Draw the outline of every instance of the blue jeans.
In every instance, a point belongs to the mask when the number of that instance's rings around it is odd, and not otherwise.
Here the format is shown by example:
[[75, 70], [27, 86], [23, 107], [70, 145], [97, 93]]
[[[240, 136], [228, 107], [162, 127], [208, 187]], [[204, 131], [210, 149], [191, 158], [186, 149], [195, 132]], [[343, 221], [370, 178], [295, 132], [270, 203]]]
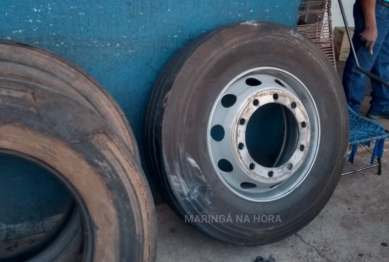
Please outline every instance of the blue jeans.
[[[364, 17], [360, 2], [360, 0], [357, 0], [354, 6], [355, 33], [352, 39], [360, 65], [364, 69], [379, 76], [389, 82], [389, 8], [379, 3], [376, 4], [376, 19], [377, 23], [378, 37], [373, 49], [373, 55], [370, 54], [365, 47], [365, 43], [360, 40], [360, 35], [364, 29]], [[343, 84], [349, 106], [356, 112], [359, 113], [360, 105], [364, 98], [367, 84], [367, 76], [356, 69], [356, 63], [353, 55], [351, 51], [346, 63], [343, 78]], [[377, 111], [389, 110], [389, 88], [372, 79], [371, 80], [373, 92], [371, 93], [372, 99], [370, 103], [371, 105], [370, 110]]]

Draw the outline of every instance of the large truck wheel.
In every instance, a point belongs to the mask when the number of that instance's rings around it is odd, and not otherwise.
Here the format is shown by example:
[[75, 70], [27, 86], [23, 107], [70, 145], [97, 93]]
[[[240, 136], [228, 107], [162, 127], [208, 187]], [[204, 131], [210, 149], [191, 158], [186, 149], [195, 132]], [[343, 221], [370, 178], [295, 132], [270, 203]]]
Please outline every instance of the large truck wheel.
[[150, 152], [147, 159], [164, 194], [172, 208], [188, 222], [209, 235], [227, 242], [240, 245], [268, 244], [282, 239], [301, 229], [317, 216], [330, 198], [339, 180], [345, 160], [348, 142], [348, 119], [347, 106], [340, 81], [334, 68], [319, 48], [294, 30], [276, 24], [248, 22], [219, 29], [189, 44], [168, 64], [158, 80], [151, 96], [146, 126], [146, 147]]

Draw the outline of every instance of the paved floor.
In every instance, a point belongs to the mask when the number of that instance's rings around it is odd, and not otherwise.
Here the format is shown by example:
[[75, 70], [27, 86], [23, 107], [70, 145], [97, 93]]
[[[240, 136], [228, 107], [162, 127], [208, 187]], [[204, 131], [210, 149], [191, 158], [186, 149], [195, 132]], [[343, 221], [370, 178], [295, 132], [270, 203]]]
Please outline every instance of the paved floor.
[[[157, 206], [158, 222], [158, 247], [157, 262], [253, 262], [257, 256], [269, 257], [271, 254], [277, 262], [352, 262], [356, 261], [383, 262], [389, 261], [389, 204], [389, 181], [387, 169], [385, 169], [382, 177], [375, 175], [375, 170], [366, 171], [355, 175], [346, 176], [342, 178], [333, 196], [327, 205], [315, 220], [298, 233], [280, 242], [270, 245], [258, 247], [242, 247], [230, 245], [207, 237], [182, 221], [164, 204]], [[356, 162], [354, 166], [346, 165], [345, 170], [367, 164], [369, 159], [367, 154], [356, 156]], [[384, 160], [385, 165], [389, 163], [389, 153]]]

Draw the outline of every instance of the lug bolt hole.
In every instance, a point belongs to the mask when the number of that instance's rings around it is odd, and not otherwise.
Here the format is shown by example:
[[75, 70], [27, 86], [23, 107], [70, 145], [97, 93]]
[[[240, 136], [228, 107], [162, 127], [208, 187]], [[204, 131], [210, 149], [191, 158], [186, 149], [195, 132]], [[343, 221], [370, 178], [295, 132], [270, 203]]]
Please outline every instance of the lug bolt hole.
[[276, 92], [274, 95], [273, 93], [273, 98], [274, 100], [278, 100], [279, 96]]
[[244, 118], [241, 118], [239, 122], [241, 124], [239, 125], [244, 125], [246, 121]]
[[303, 128], [306, 128], [307, 125], [305, 121], [304, 120], [301, 124], [302, 129]]
[[254, 170], [255, 168], [255, 164], [253, 163], [251, 163], [249, 167], [251, 169], [249, 170]]
[[293, 164], [289, 163], [287, 167], [289, 171], [290, 170], [293, 168]]
[[254, 107], [255, 106], [258, 106], [259, 104], [259, 100], [255, 99], [253, 102]]
[[292, 101], [291, 106], [294, 110], [297, 106], [298, 105], [294, 102], [293, 103]]
[[268, 175], [270, 178], [273, 177], [274, 173], [273, 171], [269, 171], [268, 174]]
[[239, 143], [238, 146], [238, 148], [239, 150], [243, 150], [244, 148], [244, 144], [243, 143]]
[[305, 150], [305, 146], [304, 145], [300, 145], [300, 151], [304, 151]]

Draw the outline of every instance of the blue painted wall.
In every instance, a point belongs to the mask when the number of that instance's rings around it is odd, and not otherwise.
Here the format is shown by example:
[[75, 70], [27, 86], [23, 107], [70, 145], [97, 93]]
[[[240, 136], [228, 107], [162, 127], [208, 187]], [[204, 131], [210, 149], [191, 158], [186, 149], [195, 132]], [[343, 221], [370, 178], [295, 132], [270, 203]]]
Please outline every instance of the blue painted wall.
[[[238, 0], [234, 1], [218, 0], [65, 0], [58, 1], [47, 0], [0, 0], [0, 38], [26, 42], [52, 51], [79, 65], [106, 87], [119, 103], [132, 125], [142, 153], [142, 134], [145, 111], [149, 95], [157, 76], [172, 55], [189, 41], [208, 31], [224, 25], [251, 20], [271, 21], [291, 26], [296, 25], [299, 0]], [[1, 169], [0, 181], [10, 179], [2, 173], [17, 173], [20, 180], [29, 181], [31, 174], [9, 166]], [[0, 199], [8, 194], [12, 189], [7, 186], [9, 183], [0, 182]], [[0, 224], [3, 218], [3, 207], [0, 211]], [[46, 183], [43, 175], [39, 178], [42, 183]], [[35, 186], [26, 182], [23, 187]], [[28, 201], [36, 201], [33, 197]], [[48, 208], [56, 208], [48, 204]], [[50, 186], [55, 186], [52, 182]]]

